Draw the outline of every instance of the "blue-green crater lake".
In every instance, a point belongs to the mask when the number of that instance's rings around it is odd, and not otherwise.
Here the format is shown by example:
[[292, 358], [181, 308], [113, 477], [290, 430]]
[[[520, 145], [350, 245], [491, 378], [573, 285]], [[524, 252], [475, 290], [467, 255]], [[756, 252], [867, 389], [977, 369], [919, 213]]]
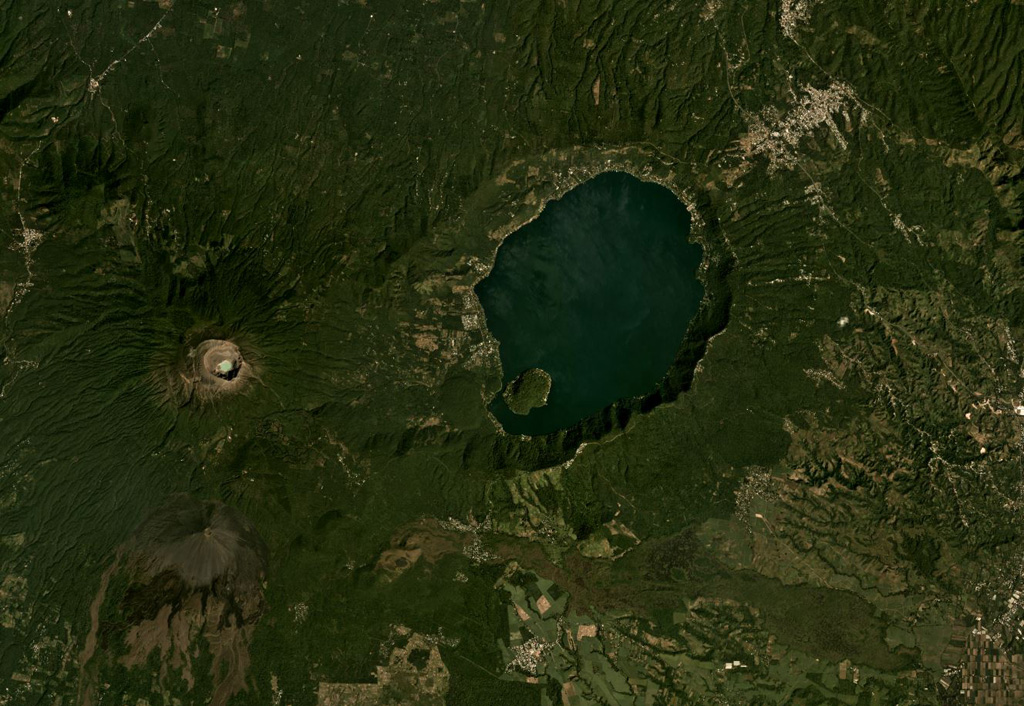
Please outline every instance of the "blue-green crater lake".
[[535, 406], [525, 414], [514, 414], [499, 392], [489, 408], [508, 433], [538, 435], [567, 428], [621, 399], [651, 393], [669, 370], [703, 298], [704, 289], [697, 275], [703, 248], [690, 241], [690, 213], [669, 189], [620, 172], [607, 172], [593, 178], [546, 205], [540, 216], [508, 236], [499, 248], [492, 272], [475, 286], [490, 330], [499, 343], [504, 389], [514, 391], [524, 386], [509, 385], [527, 371], [540, 368], [550, 377], [550, 391], [544, 406]]

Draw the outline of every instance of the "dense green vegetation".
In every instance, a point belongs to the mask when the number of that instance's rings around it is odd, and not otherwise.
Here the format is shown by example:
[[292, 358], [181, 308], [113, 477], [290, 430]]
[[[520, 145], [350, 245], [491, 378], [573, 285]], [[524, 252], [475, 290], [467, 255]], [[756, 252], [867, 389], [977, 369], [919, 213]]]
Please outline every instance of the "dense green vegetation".
[[508, 407], [513, 413], [521, 415], [527, 414], [533, 409], [546, 404], [552, 383], [549, 375], [543, 370], [539, 368], [531, 368], [518, 375], [506, 385], [502, 396]]
[[[436, 646], [447, 671], [438, 688], [449, 704], [750, 703], [935, 704], [972, 682], [997, 695], [1016, 679], [1024, 618], [1020, 456], [1024, 319], [1024, 6], [1011, 2], [753, 0], [437, 2], [36, 2], [8, 0], [0, 11], [0, 425], [0, 703], [330, 703], [320, 692], [368, 693], [408, 634]], [[706, 296], [663, 379], [645, 396], [622, 399], [570, 427], [531, 437], [503, 433], [486, 412], [506, 382], [474, 285], [490, 270], [502, 239], [535, 217], [543, 204], [605, 171], [624, 171], [678, 193], [691, 216]], [[174, 493], [227, 504], [253, 523], [269, 552], [258, 612], [222, 614], [207, 588], [135, 582], [123, 562], [137, 526]], [[232, 394], [189, 395], [199, 344], [232, 340], [253, 373]], [[164, 614], [194, 617], [183, 644], [144, 651], [145, 639], [172, 634]], [[967, 655], [970, 648], [1007, 667], [999, 687]], [[513, 662], [515, 639], [537, 648], [537, 666]]]

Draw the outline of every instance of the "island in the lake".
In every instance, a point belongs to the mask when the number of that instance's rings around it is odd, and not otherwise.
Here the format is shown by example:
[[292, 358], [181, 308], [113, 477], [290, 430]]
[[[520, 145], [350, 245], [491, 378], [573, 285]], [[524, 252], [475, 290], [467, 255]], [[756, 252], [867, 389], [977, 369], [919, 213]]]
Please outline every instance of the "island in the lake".
[[541, 368], [532, 368], [525, 371], [509, 382], [503, 393], [504, 402], [514, 414], [525, 415], [535, 408], [542, 407], [547, 404], [552, 382], [551, 376]]

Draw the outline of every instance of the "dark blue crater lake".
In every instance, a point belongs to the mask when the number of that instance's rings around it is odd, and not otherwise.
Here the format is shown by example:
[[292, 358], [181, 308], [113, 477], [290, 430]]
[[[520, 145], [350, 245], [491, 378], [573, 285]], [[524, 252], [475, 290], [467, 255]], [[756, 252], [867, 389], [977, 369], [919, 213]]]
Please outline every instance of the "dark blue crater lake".
[[668, 371], [705, 293], [697, 275], [703, 248], [689, 241], [690, 217], [687, 209], [668, 188], [619, 172], [608, 172], [593, 178], [546, 205], [538, 218], [508, 236], [499, 249], [492, 272], [475, 286], [491, 332], [499, 342], [504, 386], [528, 369], [539, 368], [547, 372], [552, 380], [547, 404], [520, 416], [511, 411], [499, 393], [489, 407], [508, 433], [539, 435], [567, 428], [619, 399], [651, 393]]

